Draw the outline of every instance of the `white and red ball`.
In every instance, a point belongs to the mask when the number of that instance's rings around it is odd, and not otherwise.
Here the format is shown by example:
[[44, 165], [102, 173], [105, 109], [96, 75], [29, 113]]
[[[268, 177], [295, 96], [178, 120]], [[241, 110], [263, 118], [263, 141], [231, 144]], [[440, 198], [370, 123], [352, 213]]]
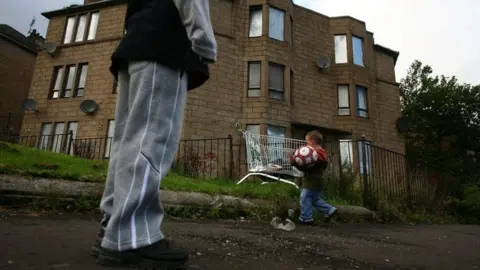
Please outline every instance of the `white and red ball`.
[[317, 162], [319, 157], [317, 152], [313, 147], [309, 146], [302, 146], [296, 150], [293, 156], [294, 161], [298, 167], [308, 167], [312, 166]]

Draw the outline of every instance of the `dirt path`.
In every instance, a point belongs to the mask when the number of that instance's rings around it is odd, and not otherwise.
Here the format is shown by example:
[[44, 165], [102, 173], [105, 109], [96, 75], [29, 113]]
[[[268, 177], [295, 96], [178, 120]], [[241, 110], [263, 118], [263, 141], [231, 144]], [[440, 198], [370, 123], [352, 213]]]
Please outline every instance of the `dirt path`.
[[[188, 249], [191, 253], [191, 259], [187, 269], [229, 270], [238, 269], [256, 270], [265, 269], [285, 270], [336, 269], [462, 269], [480, 269], [480, 227], [472, 226], [396, 226], [331, 224], [327, 227], [301, 227], [292, 232], [284, 232], [275, 230], [266, 224], [249, 222], [199, 221], [189, 221], [167, 220], [164, 226], [165, 233], [174, 239], [176, 245]], [[18, 214], [0, 212], [0, 269], [22, 270], [33, 269], [93, 270], [104, 269], [96, 265], [89, 255], [89, 251], [92, 240], [98, 229], [97, 224], [98, 217], [89, 216]]]

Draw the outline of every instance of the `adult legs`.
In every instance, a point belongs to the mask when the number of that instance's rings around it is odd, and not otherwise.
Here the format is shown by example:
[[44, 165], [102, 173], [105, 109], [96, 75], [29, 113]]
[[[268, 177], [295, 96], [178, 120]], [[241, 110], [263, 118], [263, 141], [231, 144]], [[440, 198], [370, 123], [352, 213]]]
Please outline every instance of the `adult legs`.
[[[113, 184], [113, 205], [102, 243], [102, 250], [99, 257], [100, 261], [105, 261], [132, 264], [137, 264], [148, 261], [173, 261], [186, 260], [186, 256], [176, 251], [166, 252], [168, 245], [163, 244], [163, 234], [160, 229], [163, 218], [163, 209], [160, 199], [160, 189], [161, 180], [165, 177], [173, 162], [180, 138], [183, 119], [183, 112], [186, 99], [187, 75], [152, 62], [141, 61], [130, 64], [128, 70], [129, 77], [128, 94], [126, 98], [128, 105], [122, 113], [126, 114], [123, 131], [116, 154], [115, 164], [109, 167], [109, 171]], [[106, 213], [109, 209], [109, 195], [106, 191], [102, 205], [102, 209]]]
[[128, 107], [129, 85], [130, 77], [127, 70], [120, 70], [118, 76], [118, 83], [119, 91], [117, 94], [117, 102], [115, 114], [115, 119], [114, 134], [110, 146], [106, 144], [106, 147], [110, 147], [107, 178], [103, 195], [100, 205], [100, 208], [103, 214], [103, 218], [101, 222], [101, 228], [97, 238], [96, 238], [92, 247], [92, 255], [97, 257], [100, 250], [101, 242], [104, 236], [108, 222], [113, 211], [114, 193], [114, 178], [118, 156], [118, 152], [121, 147], [121, 140], [123, 133], [124, 135], [125, 124], [128, 117]]

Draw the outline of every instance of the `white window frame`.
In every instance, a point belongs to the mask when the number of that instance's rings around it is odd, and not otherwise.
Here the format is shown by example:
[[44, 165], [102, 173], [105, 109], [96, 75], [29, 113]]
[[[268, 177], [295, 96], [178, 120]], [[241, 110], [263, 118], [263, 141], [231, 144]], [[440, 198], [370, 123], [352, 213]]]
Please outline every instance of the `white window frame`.
[[250, 7], [249, 16], [249, 36], [250, 38], [263, 36], [262, 35], [263, 29], [263, 11], [262, 6], [252, 6]]
[[269, 32], [268, 34], [270, 38], [281, 41], [285, 41], [285, 16], [286, 12], [283, 10], [270, 6], [269, 9]]
[[[337, 97], [338, 115], [345, 116], [351, 115], [350, 101], [350, 97], [349, 93], [350, 93], [348, 84], [340, 84], [338, 85], [337, 86]], [[346, 103], [343, 99], [343, 98], [346, 91]]]
[[348, 63], [348, 52], [347, 39], [347, 35], [343, 34], [339, 34], [334, 36], [334, 41], [335, 59], [335, 63], [337, 64], [341, 64]]
[[[282, 161], [286, 158], [285, 154], [285, 146], [284, 139], [286, 135], [286, 128], [281, 126], [267, 125], [267, 145], [268, 161], [274, 163], [281, 159]], [[274, 132], [274, 130], [277, 131], [281, 130], [281, 132]]]
[[[260, 97], [261, 95], [261, 83], [262, 75], [261, 77], [262, 70], [262, 66], [261, 61], [250, 61], [252, 62], [248, 62], [248, 84], [247, 97]], [[253, 80], [252, 81], [252, 76], [257, 76], [259, 77], [258, 82], [258, 86], [256, 85], [251, 84]], [[253, 65], [258, 66], [258, 75], [254, 73], [252, 73], [253, 71], [252, 67]]]
[[[84, 96], [88, 78], [88, 63], [80, 63], [78, 64], [74, 64], [62, 66], [58, 66], [54, 67], [52, 79], [52, 85], [49, 96], [50, 99], [80, 97]], [[70, 78], [71, 71], [73, 71], [73, 74]]]
[[[269, 98], [279, 100], [285, 100], [285, 66], [277, 63], [269, 62], [268, 81], [268, 94]], [[277, 68], [281, 69], [282, 73], [281, 80], [282, 89], [277, 88], [279, 89], [273, 87], [272, 84], [272, 80], [275, 79], [271, 77], [273, 73], [272, 72], [272, 68]]]
[[108, 119], [107, 132], [106, 136], [107, 136], [105, 144], [104, 158], [110, 158], [111, 151], [112, 147], [113, 138], [115, 130], [115, 119], [110, 119], [109, 121]]
[[70, 132], [72, 132], [72, 138], [71, 136], [72, 142], [76, 139], [78, 127], [78, 122], [76, 121], [71, 121], [67, 122], [67, 127], [66, 131], [67, 135], [67, 143], [66, 141], [67, 147], [70, 146], [70, 155], [74, 155], [74, 149], [73, 145], [69, 145], [70, 141]]
[[88, 13], [82, 13], [67, 17], [66, 22], [64, 33], [62, 41], [63, 44], [69, 44], [87, 41], [95, 40], [97, 33], [100, 13], [97, 9], [96, 11], [86, 12]]
[[[369, 117], [368, 106], [368, 90], [366, 87], [358, 85], [355, 86], [356, 96], [356, 101], [357, 107], [356, 105], [357, 116], [364, 118], [368, 118]], [[364, 96], [363, 95], [364, 104], [360, 104], [360, 93], [363, 92], [358, 90], [363, 90]]]
[[364, 43], [363, 39], [357, 36], [352, 36], [352, 46], [353, 58], [353, 62], [355, 65], [364, 66]]
[[[364, 141], [360, 140], [362, 141], [358, 141], [358, 158], [359, 172], [361, 175], [365, 175], [365, 168], [366, 170], [366, 175], [370, 175], [372, 171], [372, 142], [370, 141]], [[365, 165], [364, 162], [364, 158], [363, 151], [366, 150], [365, 157]]]
[[65, 129], [66, 127], [65, 122], [56, 122], [55, 124], [54, 122], [52, 137], [53, 135], [52, 141], [52, 145], [51, 149], [52, 151], [57, 153], [61, 153], [65, 146]]
[[353, 172], [353, 144], [354, 142], [350, 139], [340, 139], [339, 142], [340, 167], [343, 172], [347, 172], [350, 168]]
[[42, 123], [42, 124], [40, 132], [40, 138], [38, 146], [38, 149], [43, 150], [47, 150], [49, 149], [51, 136], [53, 129], [53, 125], [51, 122]]

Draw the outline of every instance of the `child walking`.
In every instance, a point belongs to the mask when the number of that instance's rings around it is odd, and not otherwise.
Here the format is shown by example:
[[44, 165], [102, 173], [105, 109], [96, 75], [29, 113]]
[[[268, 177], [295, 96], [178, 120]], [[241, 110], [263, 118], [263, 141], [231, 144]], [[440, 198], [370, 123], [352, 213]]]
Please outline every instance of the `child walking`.
[[323, 137], [321, 133], [317, 131], [312, 131], [307, 134], [305, 139], [308, 146], [314, 148], [318, 155], [317, 163], [313, 166], [308, 168], [304, 168], [296, 166], [292, 163], [295, 167], [304, 172], [304, 177], [302, 181], [302, 187], [300, 197], [301, 214], [299, 219], [301, 224], [310, 225], [314, 225], [313, 212], [314, 207], [319, 212], [323, 212], [325, 215], [325, 222], [329, 222], [332, 217], [337, 213], [337, 209], [333, 206], [327, 203], [323, 198], [322, 194], [325, 171], [328, 164], [326, 151], [322, 147], [323, 141]]

